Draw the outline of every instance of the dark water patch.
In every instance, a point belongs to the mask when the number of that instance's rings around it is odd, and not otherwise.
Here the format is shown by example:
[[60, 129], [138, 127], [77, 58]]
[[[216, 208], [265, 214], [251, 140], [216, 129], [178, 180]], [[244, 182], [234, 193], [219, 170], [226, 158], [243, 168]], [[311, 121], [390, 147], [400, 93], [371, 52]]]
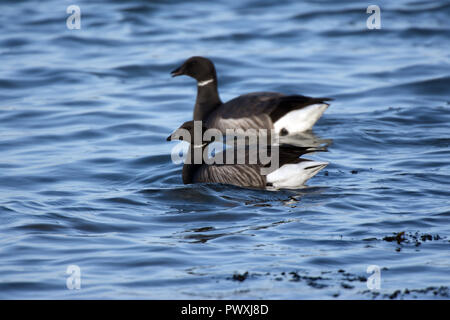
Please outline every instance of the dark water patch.
[[0, 41], [1, 46], [10, 48], [19, 47], [23, 46], [28, 44], [29, 42], [26, 38], [20, 37], [11, 37], [13, 38], [5, 39]]
[[52, 38], [52, 42], [62, 47], [72, 47], [74, 48], [78, 46], [83, 45], [87, 46], [92, 45], [109, 48], [119, 47], [123, 45], [123, 41], [113, 37], [109, 38], [93, 37], [80, 36], [76, 35], [61, 35], [63, 36], [58, 36], [53, 39]]
[[[170, 160], [168, 156], [169, 155], [163, 154], [165, 155], [158, 155], [146, 156], [135, 159], [130, 159], [129, 161], [129, 165], [133, 167], [139, 168], [143, 168], [147, 167], [151, 164], [158, 164], [166, 166], [167, 162]], [[146, 183], [150, 183], [154, 181], [155, 181], [155, 177], [153, 177], [148, 180], [144, 180], [143, 182]]]
[[120, 10], [126, 13], [132, 13], [140, 15], [146, 15], [151, 13], [155, 11], [155, 6], [151, 4], [145, 4], [139, 3], [141, 4], [135, 4], [127, 5], [121, 8]]
[[57, 224], [46, 224], [42, 223], [40, 224], [29, 224], [15, 227], [15, 229], [21, 231], [30, 233], [31, 232], [64, 232], [65, 227]]
[[99, 157], [97, 158], [91, 158], [86, 160], [86, 162], [95, 165], [102, 165], [111, 166], [116, 165], [119, 161], [118, 159], [105, 157]]
[[395, 7], [391, 10], [396, 13], [404, 13], [404, 14], [420, 12], [430, 13], [435, 12], [446, 12], [450, 9], [450, 5], [447, 1], [443, 1], [438, 3], [431, 3], [427, 1], [413, 1], [415, 2], [411, 2], [411, 5], [407, 5], [396, 7]]
[[312, 10], [307, 12], [296, 14], [291, 18], [295, 20], [305, 21], [305, 20], [318, 18], [322, 19], [333, 18], [333, 16], [344, 16], [348, 17], [350, 15], [362, 17], [365, 17], [365, 12], [361, 7], [355, 8], [345, 8], [340, 9], [336, 8], [329, 8], [329, 10]]
[[407, 233], [404, 231], [393, 234], [393, 236], [386, 236], [381, 240], [385, 241], [398, 243], [396, 244], [401, 245], [396, 248], [397, 251], [401, 251], [402, 245], [413, 245], [417, 247], [421, 246], [424, 242], [431, 241], [435, 240], [433, 241], [446, 240], [438, 234], [419, 233], [420, 232], [411, 233]]
[[152, 65], [146, 65], [148, 66], [142, 65], [136, 65], [130, 64], [132, 65], [126, 65], [115, 68], [115, 69], [123, 74], [123, 76], [127, 76], [140, 77], [138, 76], [145, 77], [150, 77], [152, 74], [154, 70]]
[[144, 206], [148, 204], [144, 202], [135, 201], [131, 199], [123, 197], [116, 197], [112, 198], [104, 199], [102, 200], [111, 203], [116, 203], [117, 205], [124, 204], [135, 206]]
[[450, 34], [450, 30], [446, 28], [442, 29], [440, 28], [410, 27], [412, 28], [405, 29], [400, 32], [399, 36], [402, 37], [407, 38], [411, 37], [412, 38], [416, 38], [420, 36], [429, 37], [427, 38], [438, 37], [448, 37]]
[[382, 294], [380, 292], [367, 290], [361, 292], [361, 294], [370, 296], [373, 299], [379, 299], [377, 298], [386, 299], [437, 299], [435, 298], [443, 299], [447, 299], [450, 295], [450, 288], [446, 286], [442, 286], [438, 287], [429, 287], [421, 289], [410, 289], [396, 290], [390, 293], [386, 293]]

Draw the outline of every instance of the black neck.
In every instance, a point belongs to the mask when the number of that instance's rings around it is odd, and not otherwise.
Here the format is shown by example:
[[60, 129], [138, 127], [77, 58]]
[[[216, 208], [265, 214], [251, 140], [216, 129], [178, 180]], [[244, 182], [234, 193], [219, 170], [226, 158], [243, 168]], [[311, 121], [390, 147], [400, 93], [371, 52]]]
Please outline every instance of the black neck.
[[[202, 121], [206, 120], [207, 116], [217, 107], [222, 104], [219, 96], [217, 82], [217, 78], [215, 75], [211, 78], [213, 81], [204, 85], [197, 85], [197, 97], [195, 106], [194, 111], [194, 121]], [[203, 84], [200, 80], [197, 84]]]
[[[206, 147], [206, 145], [202, 147], [195, 147], [191, 144], [186, 158], [185, 163], [183, 166], [182, 175], [183, 182], [184, 184], [188, 184], [193, 183], [193, 180], [196, 170], [204, 164], [203, 155], [203, 153]], [[195, 157], [199, 160], [198, 163], [194, 163]]]

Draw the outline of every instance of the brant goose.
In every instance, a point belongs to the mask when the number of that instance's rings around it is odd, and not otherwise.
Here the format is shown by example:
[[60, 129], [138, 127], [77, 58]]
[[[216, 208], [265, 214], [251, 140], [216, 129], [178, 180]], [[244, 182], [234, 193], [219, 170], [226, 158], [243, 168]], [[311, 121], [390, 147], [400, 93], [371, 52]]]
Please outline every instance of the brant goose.
[[273, 92], [260, 92], [245, 94], [224, 103], [220, 100], [216, 72], [214, 65], [208, 58], [194, 56], [185, 61], [181, 66], [170, 73], [174, 76], [187, 75], [197, 80], [197, 96], [193, 116], [195, 121], [203, 121], [208, 128], [216, 128], [225, 133], [226, 129], [274, 129], [276, 133], [282, 136], [294, 133], [310, 130], [316, 122], [322, 115], [329, 105], [326, 101], [333, 100], [329, 98], [314, 98], [301, 95], [285, 95]]
[[[261, 162], [259, 157], [253, 162], [249, 161], [250, 157], [250, 152], [256, 152], [251, 150], [251, 146], [247, 145], [240, 149], [236, 147], [232, 148], [232, 163], [230, 164], [225, 160], [230, 149], [226, 149], [206, 161], [203, 156], [208, 145], [211, 141], [203, 141], [203, 133], [208, 129], [202, 125], [200, 138], [194, 136], [194, 121], [186, 122], [168, 137], [166, 141], [179, 140], [183, 140], [190, 143], [190, 147], [186, 157], [182, 172], [183, 184], [200, 183], [218, 183], [229, 184], [243, 187], [262, 188], [272, 187], [277, 188], [298, 188], [303, 186], [306, 181], [315, 175], [329, 163], [321, 162], [298, 158], [303, 154], [323, 150], [306, 147], [283, 145], [277, 146], [278, 150], [278, 166], [271, 169], [271, 160], [265, 164]], [[199, 162], [193, 161], [197, 150], [201, 158]], [[238, 158], [241, 156], [243, 151], [245, 155], [244, 161], [238, 162]], [[223, 159], [223, 164], [213, 162], [217, 159]], [[269, 174], [262, 174], [262, 168], [266, 168]], [[272, 155], [272, 146], [267, 150]], [[201, 142], [196, 145], [192, 141]]]

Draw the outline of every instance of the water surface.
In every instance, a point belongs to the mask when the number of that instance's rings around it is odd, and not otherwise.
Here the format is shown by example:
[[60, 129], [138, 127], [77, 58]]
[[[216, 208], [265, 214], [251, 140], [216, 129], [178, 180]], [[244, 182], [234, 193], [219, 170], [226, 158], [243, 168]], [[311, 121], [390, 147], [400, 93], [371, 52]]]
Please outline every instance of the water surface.
[[[0, 262], [0, 299], [84, 298], [219, 299], [432, 298], [448, 299], [450, 292], [450, 187], [450, 98], [450, 53], [449, 1], [380, 1], [382, 29], [368, 31], [366, 8], [371, 4], [358, 1], [241, 1], [233, 3], [226, 1], [76, 1], [82, 12], [80, 31], [66, 28], [66, 8], [74, 2], [52, 0], [37, 4], [26, 1], [2, 1], [0, 45]], [[331, 164], [309, 182], [309, 188], [276, 192], [252, 190], [222, 185], [182, 185], [181, 166], [171, 163], [170, 153], [175, 144], [164, 139], [183, 122], [191, 119], [196, 91], [195, 82], [187, 77], [171, 78], [169, 72], [193, 54], [207, 56], [217, 64], [221, 98], [225, 101], [241, 94], [256, 91], [274, 91], [336, 98], [311, 134], [312, 138], [329, 142], [329, 151], [309, 156]], [[81, 270], [81, 290], [66, 289], [67, 266], [76, 264]], [[381, 270], [381, 290], [370, 291], [366, 284], [368, 265], [378, 265]]]

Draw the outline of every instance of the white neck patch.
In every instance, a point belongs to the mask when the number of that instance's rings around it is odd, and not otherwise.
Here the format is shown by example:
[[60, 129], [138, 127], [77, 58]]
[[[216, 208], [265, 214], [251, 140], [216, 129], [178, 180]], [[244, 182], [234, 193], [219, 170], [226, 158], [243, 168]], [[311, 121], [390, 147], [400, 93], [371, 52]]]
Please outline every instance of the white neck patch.
[[204, 86], [209, 84], [213, 82], [215, 80], [213, 79], [208, 79], [210, 80], [206, 80], [204, 81], [198, 82], [198, 86]]

